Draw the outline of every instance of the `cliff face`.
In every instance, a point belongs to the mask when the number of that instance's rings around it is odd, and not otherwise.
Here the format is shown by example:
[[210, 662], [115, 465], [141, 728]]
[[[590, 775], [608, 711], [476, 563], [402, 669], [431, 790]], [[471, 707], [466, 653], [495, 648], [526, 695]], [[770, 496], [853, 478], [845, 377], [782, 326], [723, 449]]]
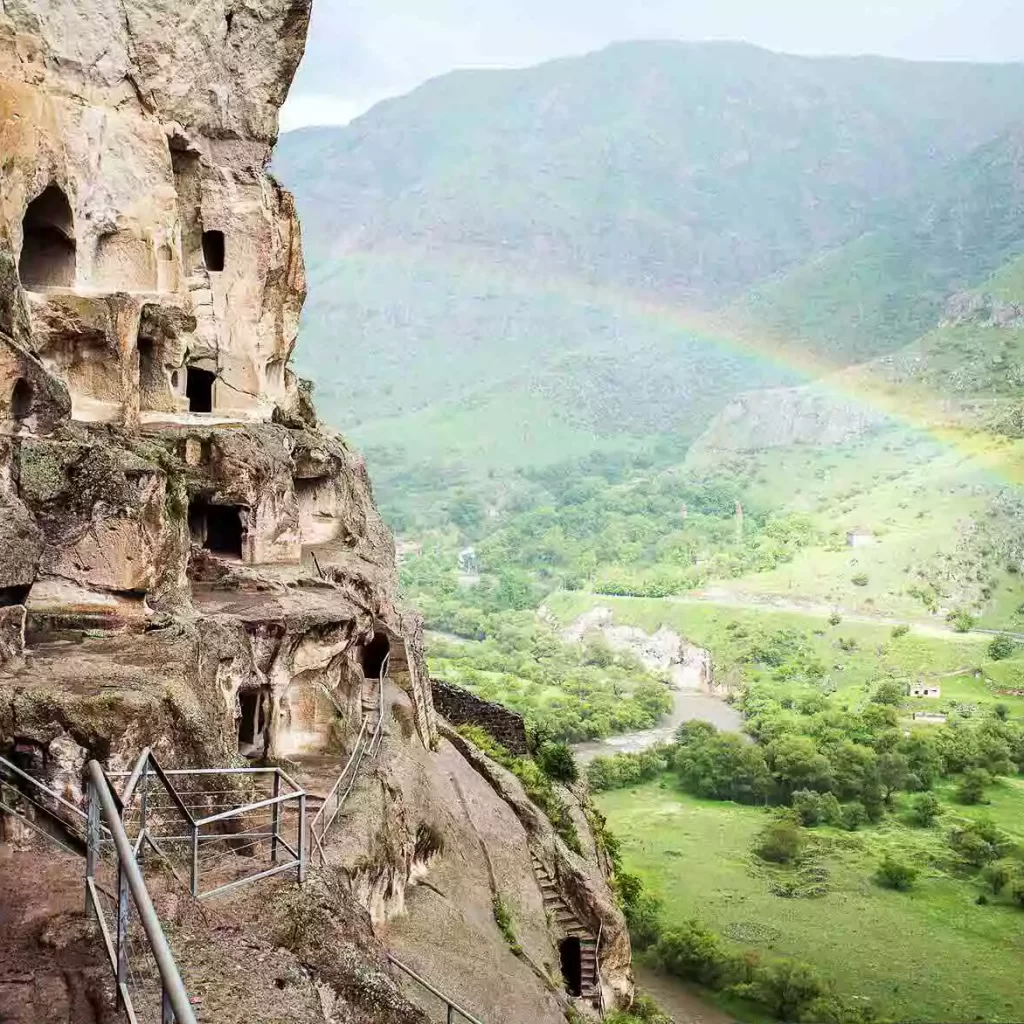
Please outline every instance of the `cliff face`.
[[[572, 883], [575, 913], [608, 936], [607, 989], [629, 998], [629, 944], [592, 839], [589, 858], [572, 854], [512, 782], [488, 779], [488, 761], [439, 736], [417, 620], [398, 611], [394, 544], [377, 511], [364, 464], [340, 436], [319, 427], [307, 387], [289, 369], [306, 285], [292, 198], [266, 172], [281, 105], [303, 50], [309, 0], [2, 0], [0, 19], [0, 753], [30, 750], [41, 770], [75, 797], [89, 756], [123, 769], [148, 744], [167, 766], [221, 765], [246, 757], [288, 759], [316, 791], [334, 781], [310, 768], [327, 752], [348, 751], [365, 718], [367, 682], [389, 665], [383, 752], [355, 789], [353, 813], [334, 839], [324, 915], [363, 913], [365, 926], [345, 974], [325, 952], [296, 951], [334, 991], [328, 1021], [383, 1020], [357, 992], [365, 963], [381, 968], [380, 940], [408, 928], [403, 954], [437, 971], [487, 1023], [562, 1020], [566, 1002], [559, 975], [558, 933], [546, 919], [530, 860], [535, 855]], [[424, 959], [439, 948], [431, 929], [415, 930], [430, 872], [453, 873], [446, 924], [454, 949], [475, 949], [473, 964]], [[493, 899], [513, 889], [518, 926], [532, 936], [528, 956], [512, 951], [494, 921]], [[389, 981], [388, 1020], [419, 1020]], [[421, 839], [435, 828], [447, 841], [425, 852]], [[504, 825], [484, 840], [476, 832], [480, 820]], [[456, 891], [463, 867], [472, 885]]]

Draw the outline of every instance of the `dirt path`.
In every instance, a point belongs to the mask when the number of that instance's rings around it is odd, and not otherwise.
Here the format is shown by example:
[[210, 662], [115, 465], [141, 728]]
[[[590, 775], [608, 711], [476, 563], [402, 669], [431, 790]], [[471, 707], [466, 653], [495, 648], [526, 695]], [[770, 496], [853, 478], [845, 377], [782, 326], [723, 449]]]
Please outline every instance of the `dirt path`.
[[735, 1018], [702, 1000], [698, 995], [684, 984], [670, 977], [664, 976], [641, 964], [634, 963], [634, 975], [638, 988], [653, 997], [665, 1013], [672, 1017], [676, 1024], [735, 1024]]

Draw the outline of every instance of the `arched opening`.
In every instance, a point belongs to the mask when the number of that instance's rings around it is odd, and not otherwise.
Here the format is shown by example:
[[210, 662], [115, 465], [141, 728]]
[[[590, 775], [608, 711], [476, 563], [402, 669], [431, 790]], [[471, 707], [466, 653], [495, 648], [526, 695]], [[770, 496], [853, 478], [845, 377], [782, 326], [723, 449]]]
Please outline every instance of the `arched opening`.
[[23, 240], [19, 264], [19, 275], [23, 286], [28, 289], [54, 287], [71, 287], [75, 284], [76, 268], [76, 247], [74, 239], [73, 218], [70, 205], [64, 193], [57, 185], [52, 184], [28, 205], [23, 222]]
[[19, 378], [14, 385], [10, 401], [10, 412], [11, 418], [17, 421], [23, 421], [31, 414], [33, 399], [33, 389], [25, 378]]
[[226, 253], [224, 232], [215, 230], [203, 231], [202, 240], [202, 247], [205, 265], [208, 271], [215, 272], [220, 272], [224, 270]]
[[233, 558], [241, 558], [245, 531], [242, 506], [213, 504], [203, 498], [195, 498], [189, 504], [189, 527], [192, 538], [205, 549], [217, 554]]
[[386, 661], [390, 652], [390, 643], [386, 634], [377, 632], [371, 640], [362, 646], [360, 653], [360, 660], [365, 679], [379, 679], [384, 671]]
[[581, 944], [579, 937], [571, 936], [559, 942], [559, 949], [561, 968], [567, 992], [574, 997], [579, 997], [582, 993], [582, 967]]
[[237, 698], [238, 704], [237, 709], [238, 723], [237, 730], [238, 750], [241, 755], [251, 757], [262, 756], [265, 751], [265, 736], [267, 720], [267, 705], [270, 692], [265, 688], [239, 691]]
[[188, 366], [186, 372], [186, 394], [189, 404], [189, 411], [199, 413], [209, 413], [213, 411], [213, 391], [216, 373], [196, 367]]

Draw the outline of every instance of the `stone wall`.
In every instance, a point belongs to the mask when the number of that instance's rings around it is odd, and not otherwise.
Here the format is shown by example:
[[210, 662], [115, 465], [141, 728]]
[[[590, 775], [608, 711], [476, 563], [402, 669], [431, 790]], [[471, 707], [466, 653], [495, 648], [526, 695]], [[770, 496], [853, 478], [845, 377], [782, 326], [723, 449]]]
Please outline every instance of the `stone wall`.
[[522, 716], [498, 704], [484, 700], [459, 687], [440, 680], [431, 679], [434, 710], [454, 725], [468, 724], [483, 728], [509, 751], [517, 755], [524, 755], [529, 753], [524, 720]]

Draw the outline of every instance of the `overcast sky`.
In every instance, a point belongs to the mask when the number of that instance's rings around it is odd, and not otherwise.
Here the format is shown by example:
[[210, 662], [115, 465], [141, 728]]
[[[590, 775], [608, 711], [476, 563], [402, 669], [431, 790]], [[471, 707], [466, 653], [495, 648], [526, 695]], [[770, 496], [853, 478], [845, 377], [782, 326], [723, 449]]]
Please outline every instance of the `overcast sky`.
[[282, 116], [283, 130], [310, 124], [345, 123], [385, 97], [405, 93], [429, 78], [458, 67], [524, 66], [555, 57], [588, 52], [614, 41], [632, 39], [739, 39], [777, 50], [802, 53], [872, 53], [916, 59], [1024, 60], [1024, 0], [688, 0], [313, 0], [313, 20], [305, 58]]

